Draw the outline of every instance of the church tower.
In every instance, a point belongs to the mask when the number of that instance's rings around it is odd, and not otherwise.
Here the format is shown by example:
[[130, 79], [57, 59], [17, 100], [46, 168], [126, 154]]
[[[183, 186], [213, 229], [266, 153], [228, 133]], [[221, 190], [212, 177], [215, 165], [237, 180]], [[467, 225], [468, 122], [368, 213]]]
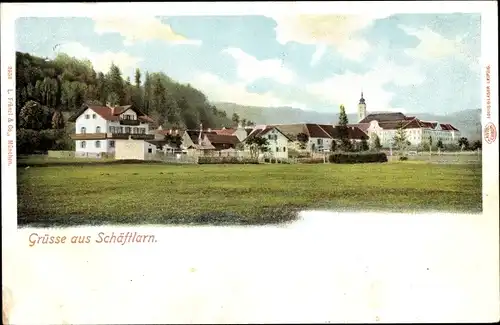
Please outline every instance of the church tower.
[[359, 101], [358, 108], [358, 122], [365, 118], [367, 114], [366, 109], [366, 105], [365, 100], [363, 96], [363, 92], [361, 92], [361, 97]]

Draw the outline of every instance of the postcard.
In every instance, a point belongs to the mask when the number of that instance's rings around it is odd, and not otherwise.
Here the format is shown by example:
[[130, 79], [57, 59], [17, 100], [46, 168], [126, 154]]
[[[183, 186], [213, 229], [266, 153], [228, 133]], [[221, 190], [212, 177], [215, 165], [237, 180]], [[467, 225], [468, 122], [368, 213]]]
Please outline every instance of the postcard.
[[464, 322], [499, 322], [498, 115], [498, 26], [495, 2], [482, 1], [389, 2], [63, 3], [1, 4], [2, 195], [3, 324], [114, 324]]

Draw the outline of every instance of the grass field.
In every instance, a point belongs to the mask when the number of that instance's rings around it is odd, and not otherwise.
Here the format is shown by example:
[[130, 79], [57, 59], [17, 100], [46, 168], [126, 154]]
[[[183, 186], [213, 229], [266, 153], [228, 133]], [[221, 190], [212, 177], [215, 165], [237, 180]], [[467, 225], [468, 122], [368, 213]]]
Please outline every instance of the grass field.
[[480, 212], [482, 208], [481, 183], [481, 165], [439, 165], [407, 163], [339, 165], [333, 164], [295, 165], [188, 165], [178, 166], [159, 164], [95, 165], [18, 168], [18, 225], [65, 226], [85, 224], [255, 224], [277, 223], [294, 220], [301, 209], [317, 209], [408, 212], [417, 211], [447, 211]]

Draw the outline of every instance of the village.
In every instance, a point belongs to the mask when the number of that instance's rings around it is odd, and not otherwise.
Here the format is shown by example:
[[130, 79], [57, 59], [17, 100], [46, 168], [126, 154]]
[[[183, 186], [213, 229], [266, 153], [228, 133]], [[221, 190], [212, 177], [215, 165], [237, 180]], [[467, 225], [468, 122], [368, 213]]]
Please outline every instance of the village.
[[358, 123], [348, 123], [342, 127], [334, 122], [327, 124], [303, 123], [244, 126], [240, 124], [216, 129], [204, 128], [202, 123], [198, 129], [163, 129], [161, 125], [157, 127], [154, 120], [132, 105], [122, 106], [98, 106], [84, 104], [80, 110], [69, 119], [75, 123], [75, 133], [71, 136], [75, 143], [75, 157], [113, 157], [117, 159], [153, 160], [170, 157], [179, 160], [192, 160], [198, 157], [234, 157], [240, 159], [250, 158], [267, 161], [285, 161], [296, 158], [324, 158], [329, 153], [336, 150], [341, 139], [341, 129], [344, 129], [352, 151], [366, 151], [372, 149], [387, 149], [392, 152], [393, 140], [398, 130], [403, 130], [409, 148], [421, 147], [427, 142], [440, 143], [444, 145], [457, 143], [460, 138], [460, 131], [452, 125], [433, 121], [423, 121], [413, 116], [406, 116], [401, 113], [375, 113], [367, 114], [365, 99], [362, 92], [358, 107]]

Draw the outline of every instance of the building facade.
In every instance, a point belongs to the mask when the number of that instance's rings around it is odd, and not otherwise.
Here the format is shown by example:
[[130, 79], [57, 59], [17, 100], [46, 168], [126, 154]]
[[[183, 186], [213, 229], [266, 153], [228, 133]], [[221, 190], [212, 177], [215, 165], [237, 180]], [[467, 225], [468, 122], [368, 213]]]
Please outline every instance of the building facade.
[[366, 115], [366, 101], [361, 92], [361, 98], [358, 105], [358, 116], [360, 119], [358, 123], [349, 125], [359, 128], [368, 135], [372, 141], [376, 135], [379, 139], [383, 148], [390, 148], [394, 146], [394, 138], [397, 132], [400, 128], [404, 131], [406, 138], [410, 143], [410, 147], [418, 147], [422, 145], [431, 143], [435, 146], [440, 140], [443, 145], [452, 145], [457, 144], [461, 134], [457, 128], [448, 123], [441, 123], [437, 121], [423, 121], [414, 116], [406, 116], [402, 113], [374, 113]]
[[130, 140], [150, 140], [154, 139], [154, 135], [150, 131], [150, 126], [154, 121], [138, 109], [131, 106], [91, 106], [84, 104], [80, 110], [68, 120], [75, 123], [75, 133], [70, 136], [75, 142], [75, 152], [76, 156], [90, 156], [102, 154], [114, 154], [117, 141]]

